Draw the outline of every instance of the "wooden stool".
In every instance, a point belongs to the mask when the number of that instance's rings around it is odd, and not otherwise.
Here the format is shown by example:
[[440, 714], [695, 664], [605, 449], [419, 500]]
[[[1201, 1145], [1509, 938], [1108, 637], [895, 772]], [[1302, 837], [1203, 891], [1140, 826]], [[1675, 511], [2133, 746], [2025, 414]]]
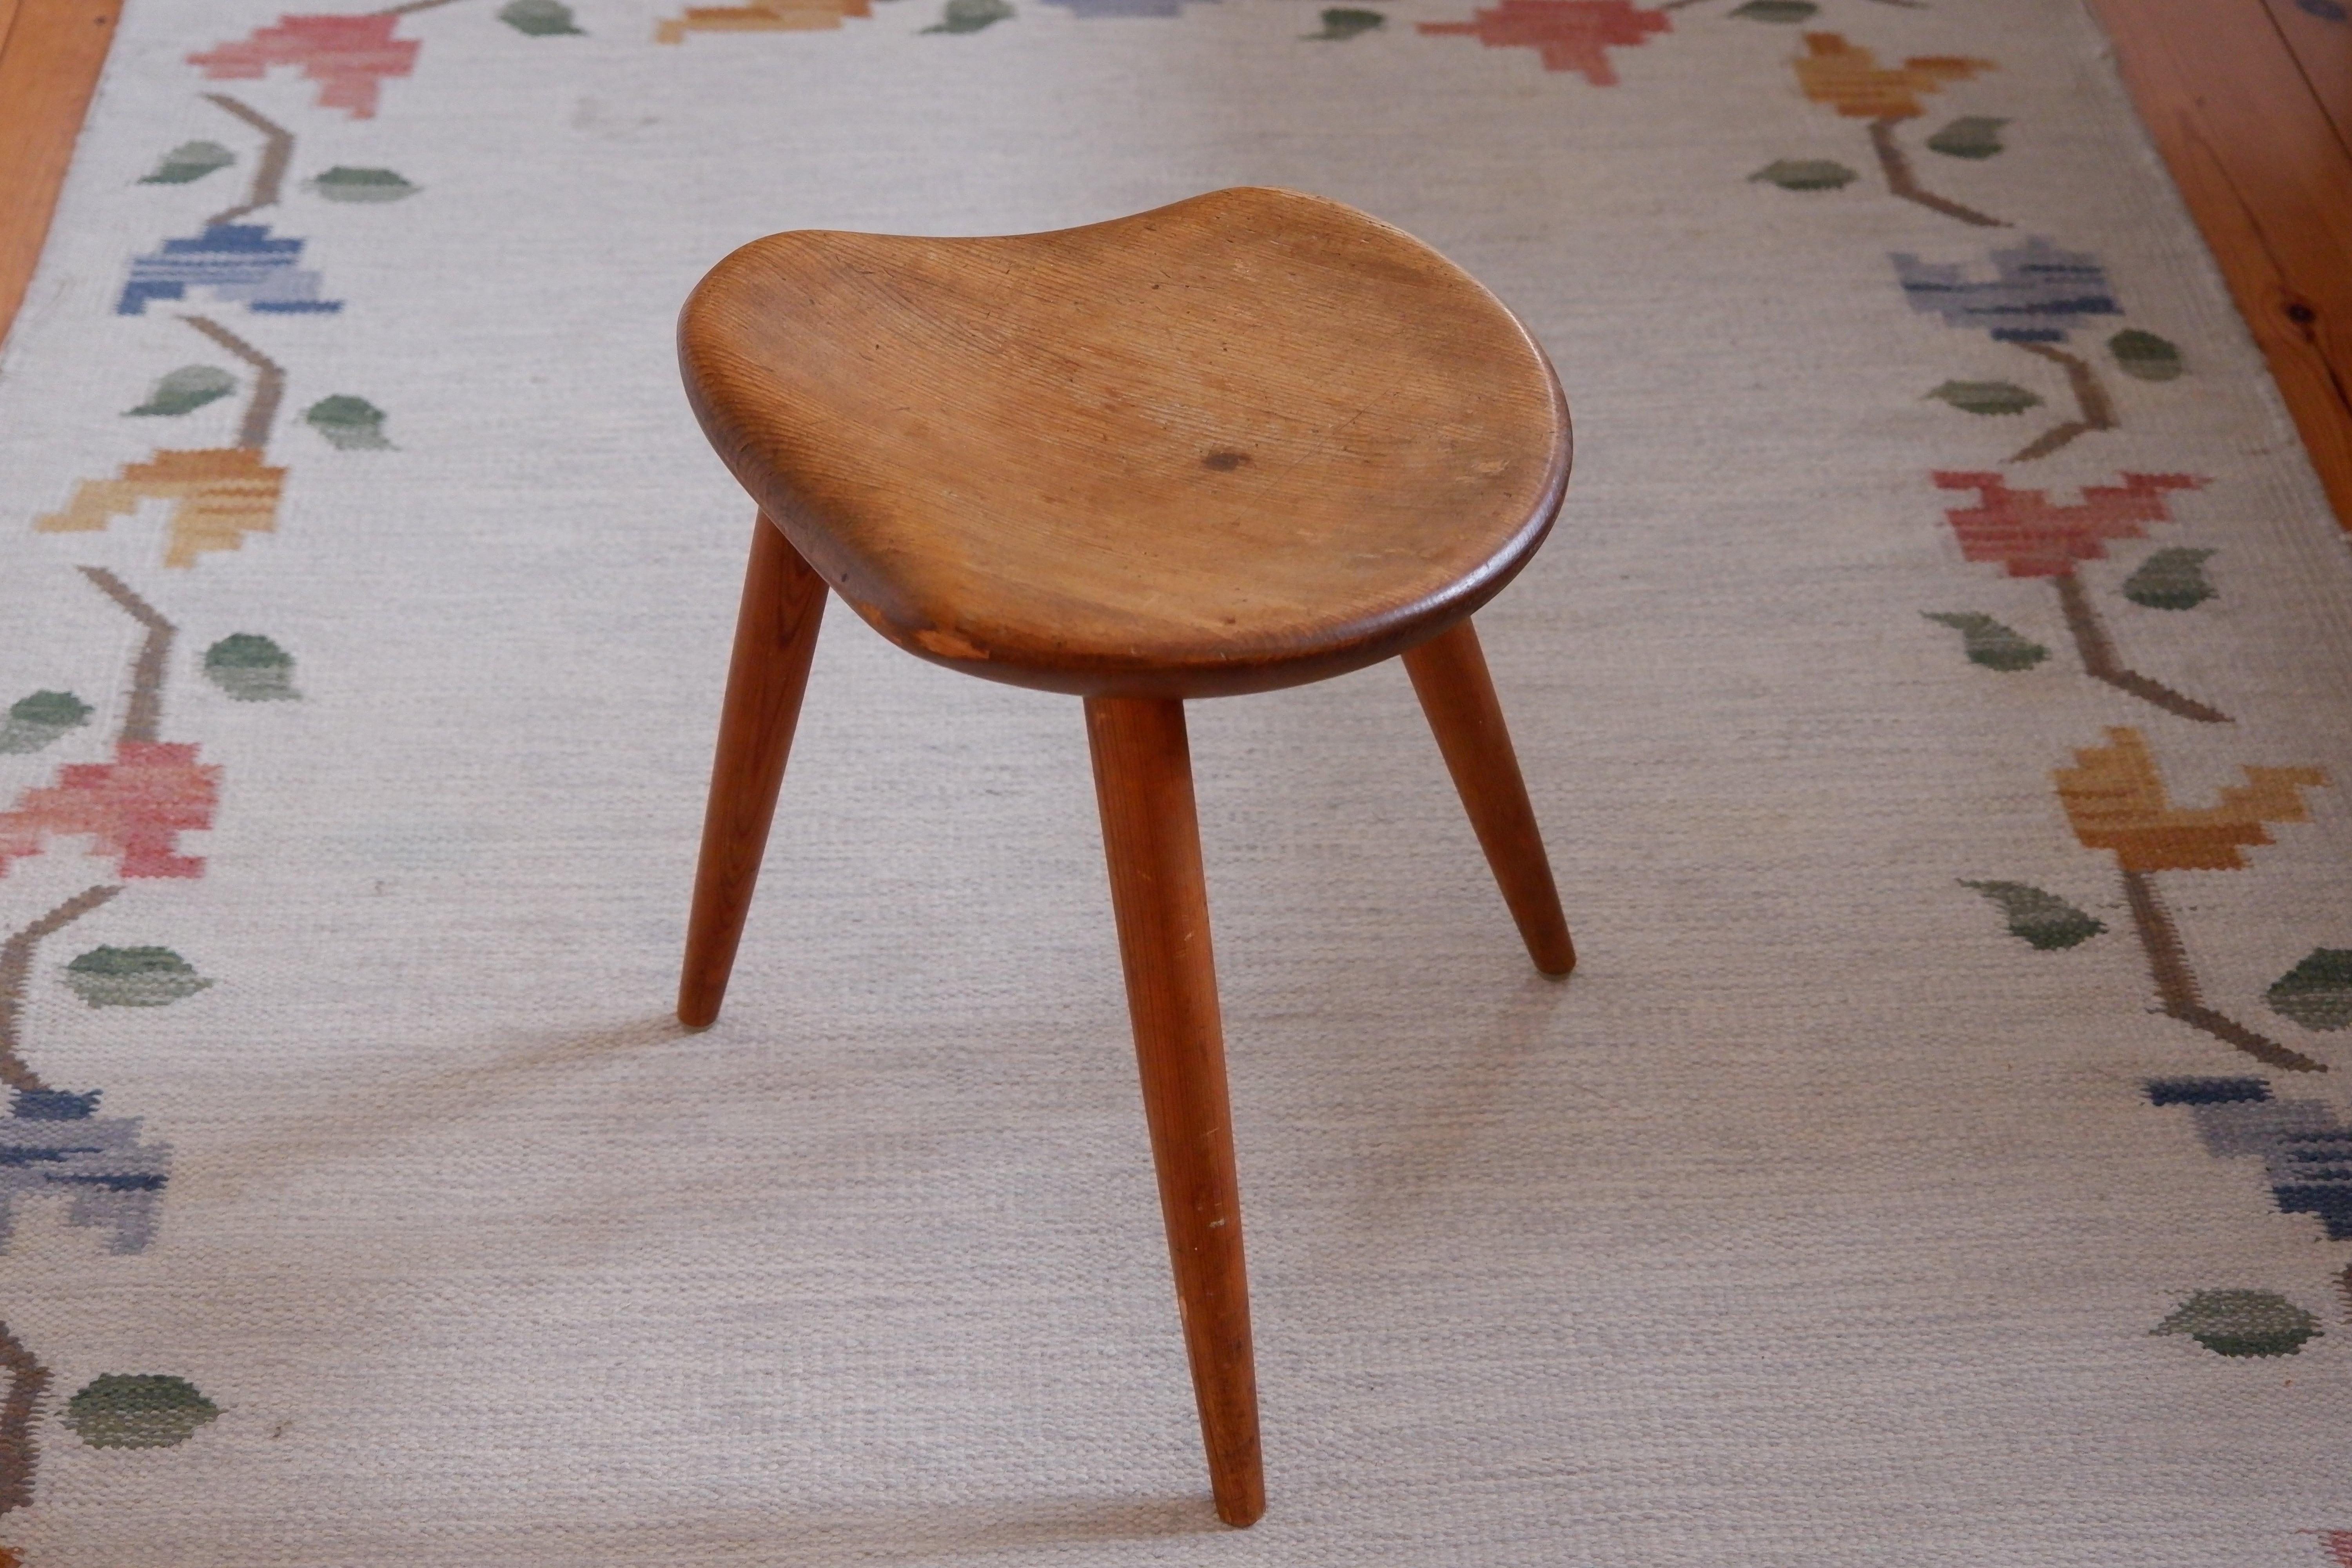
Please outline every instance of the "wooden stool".
[[1566, 405], [1545, 355], [1507, 310], [1467, 275], [1404, 233], [1339, 204], [1276, 189], [1224, 190], [1119, 220], [1046, 234], [950, 240], [818, 231], [778, 234], [737, 249], [701, 281], [680, 319], [683, 379], [708, 437], [759, 506], [723, 713], [684, 963], [678, 1016], [698, 1027], [718, 1016], [769, 830], [829, 584], [883, 637], [917, 656], [974, 676], [1083, 696], [1123, 966], [1178, 1296], [1218, 1513], [1234, 1526], [1255, 1522], [1264, 1501], [1244, 1257], [1219, 1015], [1182, 702], [1319, 680], [1401, 654], [1502, 892], [1538, 970], [1565, 975], [1575, 956], [1511, 744], [1469, 616], [1517, 573], [1545, 536], [1562, 498], [1571, 450]]

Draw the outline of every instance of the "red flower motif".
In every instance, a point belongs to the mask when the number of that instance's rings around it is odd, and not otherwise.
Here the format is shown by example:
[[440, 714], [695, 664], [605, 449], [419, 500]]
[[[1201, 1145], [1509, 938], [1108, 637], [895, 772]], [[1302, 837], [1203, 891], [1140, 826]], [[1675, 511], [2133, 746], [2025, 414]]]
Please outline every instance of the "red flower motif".
[[27, 791], [11, 810], [0, 814], [0, 876], [14, 859], [41, 853], [48, 837], [89, 835], [96, 853], [117, 858], [123, 878], [194, 878], [203, 875], [204, 859], [178, 854], [177, 834], [211, 827], [218, 797], [219, 767], [199, 764], [194, 744], [118, 742], [112, 762], [65, 765], [54, 785]]
[[299, 65], [305, 77], [320, 84], [319, 106], [347, 109], [354, 119], [374, 117], [382, 78], [408, 76], [421, 48], [420, 41], [392, 37], [401, 17], [392, 13], [281, 16], [276, 25], [258, 28], [247, 39], [221, 44], [209, 52], [187, 57], [213, 79], [258, 79], [275, 65]]
[[2072, 574], [2078, 563], [2103, 558], [2105, 540], [2142, 537], [2146, 524], [2169, 521], [2166, 490], [2200, 488], [2207, 480], [2185, 474], [2123, 474], [2121, 486], [2088, 486], [2076, 505], [2053, 505], [2042, 490], [2011, 490], [2001, 474], [1990, 472], [1935, 472], [1930, 477], [1939, 489], [1978, 490], [1980, 505], [1949, 510], [1947, 515], [1968, 561], [2000, 561], [2013, 577], [2052, 577]]
[[1607, 47], [1640, 46], [1653, 34], [1671, 30], [1671, 17], [1664, 12], [1640, 9], [1626, 0], [1503, 0], [1498, 7], [1475, 11], [1472, 22], [1417, 23], [1422, 35], [1474, 35], [1487, 47], [1523, 47], [1537, 48], [1547, 71], [1577, 71], [1594, 86], [1614, 86], [1619, 79], [1606, 54]]

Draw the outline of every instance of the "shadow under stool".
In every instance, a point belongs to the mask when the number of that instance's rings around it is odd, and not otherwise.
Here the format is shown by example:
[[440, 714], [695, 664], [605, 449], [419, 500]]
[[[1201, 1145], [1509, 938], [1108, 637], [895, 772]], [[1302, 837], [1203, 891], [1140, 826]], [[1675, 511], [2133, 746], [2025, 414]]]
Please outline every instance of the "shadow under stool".
[[713, 268], [684, 307], [679, 335], [684, 383], [708, 437], [758, 504], [693, 900], [677, 1014], [695, 1027], [717, 1017], [759, 870], [829, 586], [883, 637], [916, 656], [975, 676], [1082, 697], [1150, 1135], [1217, 1512], [1236, 1526], [1261, 1516], [1264, 1493], [1237, 1184], [1183, 701], [1309, 683], [1401, 655], [1495, 876], [1538, 969], [1565, 975], [1575, 955], [1510, 741], [1470, 618], [1532, 556], [1560, 505], [1571, 455], [1567, 405], [1545, 355], [1507, 309], [1465, 273], [1404, 233], [1335, 202], [1284, 191], [1239, 187], [1092, 226], [1026, 236], [940, 239], [806, 230], [755, 240]]

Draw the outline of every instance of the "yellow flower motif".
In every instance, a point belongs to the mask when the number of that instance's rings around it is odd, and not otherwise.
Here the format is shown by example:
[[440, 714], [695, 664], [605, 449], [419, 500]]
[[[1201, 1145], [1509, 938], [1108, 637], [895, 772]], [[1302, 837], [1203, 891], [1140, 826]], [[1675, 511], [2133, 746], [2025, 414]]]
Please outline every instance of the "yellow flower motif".
[[1993, 61], [1958, 57], [1919, 57], [1906, 59], [1899, 69], [1880, 68], [1872, 50], [1848, 43], [1840, 34], [1810, 33], [1803, 36], [1810, 53], [1793, 61], [1799, 84], [1807, 100], [1833, 106], [1842, 116], [1867, 119], [1908, 119], [1926, 112], [1918, 95], [1940, 90], [1948, 83], [1970, 79], [1981, 71], [1997, 68]]
[[65, 510], [38, 519], [34, 525], [38, 531], [101, 531], [118, 516], [131, 515], [148, 500], [169, 500], [175, 502], [167, 529], [165, 565], [191, 568], [203, 552], [238, 549], [245, 533], [273, 531], [287, 469], [266, 465], [258, 449], [241, 447], [158, 451], [149, 462], [126, 465], [116, 479], [84, 481]]
[[871, 14], [868, 0], [757, 0], [752, 4], [737, 6], [688, 6], [679, 16], [657, 21], [655, 38], [661, 44], [678, 44], [689, 31], [757, 31], [831, 29], [841, 27], [845, 16], [868, 17]]
[[2134, 728], [2110, 728], [2107, 745], [2075, 751], [2075, 766], [2055, 770], [2056, 788], [2077, 839], [2087, 847], [2113, 850], [2126, 871], [2242, 868], [2242, 847], [2272, 843], [2264, 824], [2307, 821], [2301, 790], [2328, 785], [2327, 774], [2315, 767], [2243, 767], [2247, 784], [2222, 788], [2218, 805], [2188, 809], [2171, 804], [2143, 735]]

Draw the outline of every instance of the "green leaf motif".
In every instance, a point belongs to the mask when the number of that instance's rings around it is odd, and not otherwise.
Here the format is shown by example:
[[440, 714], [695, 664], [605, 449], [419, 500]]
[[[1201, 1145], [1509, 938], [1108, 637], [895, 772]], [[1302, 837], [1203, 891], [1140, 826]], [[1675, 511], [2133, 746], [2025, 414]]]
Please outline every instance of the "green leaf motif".
[[2214, 1353], [2229, 1357], [2276, 1357], [2296, 1352], [2305, 1342], [2323, 1333], [2318, 1318], [2274, 1292], [2242, 1289], [2199, 1290], [2151, 1331], [2155, 1334], [2186, 1334]]
[[2177, 346], [2163, 338], [2136, 328], [2116, 332], [2108, 341], [2108, 346], [2121, 369], [2137, 379], [2161, 383], [2176, 378], [2185, 371], [2184, 358]]
[[196, 364], [178, 368], [159, 379], [143, 404], [126, 411], [126, 416], [175, 416], [184, 415], [232, 394], [237, 385], [235, 376], [215, 366]]
[[2020, 414], [2042, 403], [2043, 399], [2031, 391], [2008, 382], [1973, 382], [1947, 381], [1926, 395], [1944, 401], [1957, 408], [1978, 416], [2004, 416]]
[[1319, 16], [1323, 31], [1303, 36], [1308, 39], [1325, 41], [1345, 41], [1382, 26], [1386, 19], [1384, 14], [1373, 10], [1342, 7], [1324, 9]]
[[224, 638], [207, 649], [203, 661], [204, 673], [212, 683], [234, 700], [241, 701], [286, 700], [300, 697], [291, 681], [295, 658], [268, 637], [241, 632]]
[[70, 1398], [61, 1419], [86, 1444], [94, 1447], [153, 1447], [176, 1446], [219, 1415], [219, 1408], [187, 1380], [173, 1375], [110, 1373], [96, 1378]]
[[510, 0], [497, 14], [499, 19], [518, 31], [531, 36], [582, 35], [584, 31], [575, 25], [572, 11], [561, 0]]
[[2105, 924], [2064, 900], [2027, 884], [2006, 881], [1979, 881], [1963, 879], [1959, 884], [1979, 892], [2003, 910], [2009, 931], [2040, 951], [2069, 949], [2105, 931]]
[[2352, 1026], [2352, 950], [2316, 948], [2269, 988], [2265, 999], [2273, 1010], [2315, 1032], [2332, 1032]]
[[191, 183], [236, 162], [235, 154], [222, 144], [208, 141], [191, 141], [181, 144], [165, 154], [152, 172], [138, 183], [174, 184]]
[[1986, 159], [1996, 155], [2004, 150], [1998, 132], [2009, 121], [2001, 119], [1978, 116], [1958, 118], [1927, 139], [1926, 144], [1930, 150], [1945, 155], [1967, 159]]
[[1013, 7], [1003, 0], [947, 0], [940, 22], [920, 30], [924, 33], [968, 34], [979, 31], [1014, 14]]
[[390, 448], [391, 443], [382, 435], [386, 414], [362, 397], [338, 395], [322, 399], [307, 409], [303, 418], [340, 450]]
[[307, 188], [324, 198], [345, 203], [383, 203], [396, 201], [416, 193], [422, 188], [394, 171], [382, 168], [363, 168], [337, 165], [307, 182]]
[[101, 946], [84, 953], [65, 965], [65, 983], [89, 1006], [163, 1006], [210, 987], [214, 983], [199, 974], [183, 957], [168, 948]]
[[40, 690], [20, 699], [9, 708], [5, 722], [0, 722], [0, 753], [25, 753], [38, 751], [89, 720], [91, 708], [68, 691]]
[[2205, 576], [2202, 563], [2217, 552], [2211, 549], [2173, 547], [2158, 550], [2148, 556], [2123, 584], [2123, 593], [2131, 602], [2151, 608], [2186, 611], [2219, 595]]
[[1842, 163], [1829, 160], [1777, 160], [1748, 176], [1750, 182], [1766, 182], [1788, 191], [1834, 190], [1853, 182], [1857, 176], [1855, 171]]
[[2031, 668], [2049, 657], [2049, 648], [2029, 639], [1989, 616], [1971, 612], [1923, 613], [1926, 618], [1962, 632], [1964, 654], [1971, 662], [1998, 671], [2011, 672]]
[[1728, 14], [1762, 23], [1787, 25], [1800, 23], [1812, 17], [1820, 7], [1811, 0], [1749, 0]]

